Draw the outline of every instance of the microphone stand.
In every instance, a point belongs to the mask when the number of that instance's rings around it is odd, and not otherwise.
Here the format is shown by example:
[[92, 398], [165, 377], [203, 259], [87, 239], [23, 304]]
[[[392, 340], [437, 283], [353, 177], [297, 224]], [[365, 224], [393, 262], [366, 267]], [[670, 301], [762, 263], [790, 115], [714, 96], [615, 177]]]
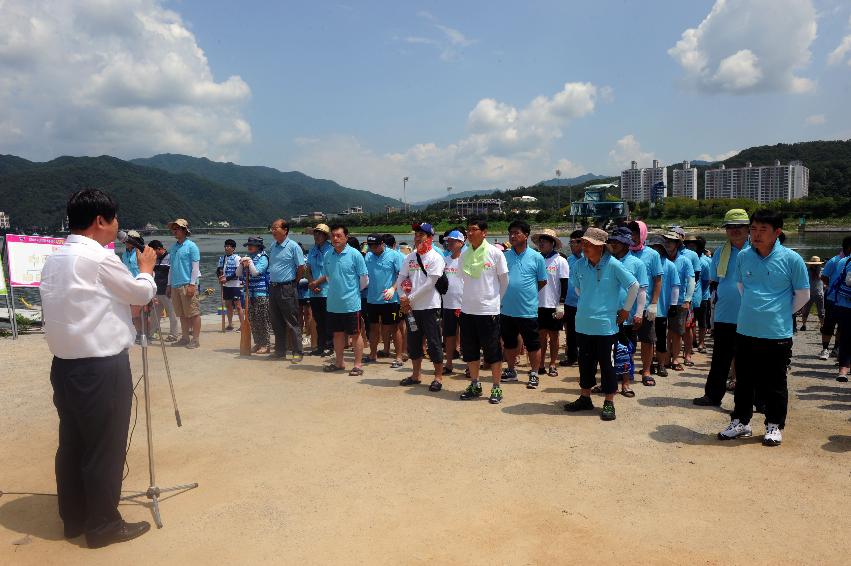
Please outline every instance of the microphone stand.
[[[149, 368], [148, 361], [148, 317], [151, 307], [151, 302], [143, 308], [141, 319], [141, 335], [140, 340], [142, 352], [142, 364], [148, 456], [150, 485], [146, 491], [134, 492], [122, 497], [121, 500], [132, 500], [144, 496], [151, 500], [152, 512], [157, 529], [163, 527], [159, 509], [159, 498], [162, 493], [178, 491], [182, 492], [199, 487], [197, 483], [184, 484], [162, 488], [156, 485], [150, 400]], [[171, 375], [161, 329], [160, 332], [160, 342], [175, 413], [178, 428], [182, 426], [173, 386]]]

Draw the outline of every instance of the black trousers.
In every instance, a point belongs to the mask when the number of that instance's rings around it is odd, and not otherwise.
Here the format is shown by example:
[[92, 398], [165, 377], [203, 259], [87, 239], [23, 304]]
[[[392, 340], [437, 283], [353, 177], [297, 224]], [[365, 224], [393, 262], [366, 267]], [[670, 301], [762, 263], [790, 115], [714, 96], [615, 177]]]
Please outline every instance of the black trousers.
[[710, 369], [705, 386], [705, 395], [715, 402], [720, 403], [726, 392], [726, 383], [735, 354], [737, 335], [736, 330], [738, 325], [731, 323], [715, 322], [713, 330], [714, 343]]
[[577, 332], [579, 359], [580, 387], [584, 389], [592, 389], [596, 383], [596, 373], [599, 365], [601, 380], [601, 388], [604, 394], [616, 393], [618, 386], [614, 366], [614, 357], [617, 334], [609, 335], [589, 335]]
[[849, 367], [851, 364], [851, 308], [844, 307], [834, 304], [832, 307], [832, 315], [838, 322], [839, 332], [838, 359], [840, 367]]
[[59, 443], [55, 460], [55, 468], [60, 516], [66, 525], [76, 528], [83, 527], [88, 534], [100, 534], [108, 532], [118, 526], [122, 519], [118, 510], [131, 408], [132, 380], [127, 350], [112, 357], [65, 360], [53, 357], [50, 377], [54, 392], [53, 399], [59, 418]]
[[298, 301], [297, 287], [293, 284], [285, 285], [273, 285], [269, 289], [269, 297], [271, 321], [275, 337], [275, 353], [286, 353], [288, 341], [291, 341], [293, 353], [302, 353], [302, 334], [299, 319], [300, 307]]
[[309, 300], [313, 317], [316, 323], [317, 335], [317, 347], [324, 350], [329, 350], [333, 351], [333, 340], [332, 333], [328, 332], [327, 321], [327, 297], [312, 297]]
[[434, 309], [414, 310], [412, 312], [418, 328], [413, 332], [406, 320], [407, 328], [407, 347], [409, 357], [413, 360], [418, 360], [424, 357], [423, 342], [425, 338], [429, 359], [434, 363], [443, 363], [443, 349], [441, 331], [440, 308], [432, 308]]
[[788, 399], [787, 376], [787, 366], [791, 358], [792, 339], [766, 339], [750, 337], [737, 333], [735, 337], [736, 343], [735, 355], [736, 363], [736, 387], [734, 395], [735, 407], [730, 417], [739, 419], [743, 424], [748, 424], [753, 416], [753, 408], [755, 397], [765, 404], [765, 422], [777, 424], [780, 429], [784, 429], [787, 413]]
[[564, 325], [566, 336], [566, 357], [568, 361], [575, 362], [578, 360], [578, 345], [577, 334], [575, 330], [575, 322], [577, 310], [577, 307], [565, 305]]

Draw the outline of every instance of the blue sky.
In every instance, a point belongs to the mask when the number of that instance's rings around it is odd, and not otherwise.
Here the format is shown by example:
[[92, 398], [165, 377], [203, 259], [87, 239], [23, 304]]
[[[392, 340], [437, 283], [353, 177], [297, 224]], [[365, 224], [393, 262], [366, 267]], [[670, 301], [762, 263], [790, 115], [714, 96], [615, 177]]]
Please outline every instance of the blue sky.
[[[63, 153], [134, 157], [169, 151], [289, 169], [398, 197], [402, 176], [409, 175], [411, 201], [445, 194], [446, 185], [461, 190], [520, 185], [551, 177], [558, 166], [566, 177], [587, 172], [614, 174], [632, 158], [647, 166], [653, 157], [669, 163], [685, 159], [716, 158], [753, 145], [820, 139], [851, 139], [851, 114], [847, 111], [851, 81], [851, 3], [838, 0], [617, 1], [579, 2], [264, 2], [104, 0], [65, 3], [62, 9], [39, 8], [39, 2], [11, 1], [0, 8], [30, 23], [27, 43], [54, 56], [15, 55], [15, 37], [0, 32], [0, 102], [10, 110], [0, 114], [0, 151], [46, 160]], [[41, 90], [36, 97], [26, 91], [51, 80], [62, 81], [55, 100]], [[91, 56], [56, 62], [56, 50]], [[60, 39], [43, 39], [40, 31], [52, 24]]]

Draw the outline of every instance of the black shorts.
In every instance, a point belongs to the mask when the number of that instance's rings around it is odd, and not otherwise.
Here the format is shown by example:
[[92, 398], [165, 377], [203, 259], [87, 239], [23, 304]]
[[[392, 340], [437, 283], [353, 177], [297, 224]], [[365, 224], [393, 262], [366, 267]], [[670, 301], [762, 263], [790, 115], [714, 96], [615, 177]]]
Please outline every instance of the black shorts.
[[479, 361], [482, 350], [484, 362], [489, 364], [501, 362], [503, 357], [500, 342], [500, 315], [477, 315], [467, 314], [462, 312], [459, 320], [461, 343], [461, 349], [463, 356], [463, 361], [468, 362]]
[[514, 349], [518, 347], [518, 335], [522, 336], [527, 352], [533, 352], [537, 351], [541, 348], [538, 328], [538, 318], [530, 318], [516, 317], [505, 315], [500, 315], [501, 336], [506, 349]]
[[224, 301], [226, 302], [230, 301], [232, 304], [236, 304], [238, 301], [241, 305], [243, 301], [243, 295], [241, 287], [226, 287], [222, 287]]
[[417, 326], [417, 331], [412, 331], [409, 322], [407, 329], [407, 348], [410, 359], [417, 360], [424, 358], [423, 343], [425, 339], [429, 359], [436, 364], [443, 362], [443, 348], [441, 336], [440, 313], [440, 308], [431, 308], [433, 309], [415, 310], [411, 311]]
[[341, 332], [350, 335], [358, 335], [361, 331], [361, 313], [359, 312], [341, 313], [328, 312], [326, 321], [328, 332]]
[[678, 335], [683, 336], [685, 332], [688, 313], [689, 312], [677, 306], [671, 306], [668, 315], [668, 327], [671, 332]]
[[455, 309], [442, 309], [442, 319], [443, 335], [444, 339], [450, 337], [454, 337], [457, 335], [460, 317], [457, 313]]
[[298, 301], [301, 306], [305, 306], [309, 305], [309, 299], [307, 298], [299, 298]]
[[656, 339], [656, 353], [667, 353], [667, 337], [668, 319], [664, 316], [657, 316], [654, 322]]
[[538, 308], [538, 325], [540, 330], [543, 330], [557, 332], [563, 328], [564, 323], [564, 319], [557, 319], [553, 317], [556, 309], [554, 308]]
[[[656, 342], [656, 327], [654, 323], [650, 321], [645, 317], [637, 331], [637, 340], [643, 344], [652, 344]], [[656, 321], [659, 318], [658, 315]]]
[[369, 324], [394, 325], [402, 319], [399, 303], [391, 303], [375, 304], [367, 303], [367, 316]]

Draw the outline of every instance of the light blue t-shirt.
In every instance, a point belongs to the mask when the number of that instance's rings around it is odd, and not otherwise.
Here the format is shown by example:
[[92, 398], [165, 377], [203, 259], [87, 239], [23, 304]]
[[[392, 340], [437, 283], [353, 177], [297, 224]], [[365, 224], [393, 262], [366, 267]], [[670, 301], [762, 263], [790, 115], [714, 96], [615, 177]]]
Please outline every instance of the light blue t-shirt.
[[122, 262], [127, 268], [130, 272], [135, 278], [140, 272], [138, 266], [136, 254], [136, 250], [135, 248], [128, 251], [126, 249], [122, 252], [121, 257]]
[[[315, 245], [310, 248], [308, 252], [307, 263], [310, 267], [312, 280], [316, 280], [326, 274], [324, 264], [324, 256], [332, 249], [332, 245], [327, 240], [323, 245], [318, 247]], [[328, 286], [327, 281], [320, 284], [320, 291], [316, 292], [311, 289], [309, 297], [327, 297], [328, 291]]]
[[662, 274], [662, 267], [661, 258], [658, 252], [648, 246], [646, 246], [639, 251], [630, 251], [629, 254], [641, 260], [644, 262], [649, 279], [651, 279]]
[[294, 280], [299, 266], [303, 266], [305, 263], [304, 255], [299, 244], [286, 237], [282, 243], [273, 242], [270, 247], [266, 250], [269, 257], [269, 271], [270, 281], [274, 283], [286, 283]]
[[662, 259], [660, 256], [662, 268], [662, 280], [658, 303], [657, 316], [667, 316], [671, 304], [672, 292], [675, 287], [679, 289], [681, 283], [679, 273], [675, 264], [666, 258]]
[[702, 301], [709, 301], [711, 296], [710, 284], [710, 280], [711, 258], [703, 254], [700, 259], [702, 265], [701, 272], [701, 279]]
[[[639, 283], [639, 287], [647, 291], [649, 284], [649, 279], [645, 262], [630, 253], [627, 253], [620, 261], [627, 270], [636, 278]], [[623, 325], [632, 325], [632, 317], [636, 316], [639, 301], [635, 300], [631, 309], [630, 314]], [[621, 288], [619, 294], [619, 303], [622, 305], [625, 301], [627, 293], [626, 288]]]
[[840, 273], [837, 269], [837, 265], [843, 258], [838, 254], [828, 260], [822, 270], [822, 276], [827, 277], [829, 282], [827, 287], [825, 290], [825, 300], [831, 302], [835, 302], [837, 297], [836, 288]]
[[849, 257], [838, 259], [835, 265], [836, 273], [834, 277], [836, 282], [834, 295], [836, 300], [834, 301], [837, 307], [851, 308], [851, 299], [838, 292], [838, 288], [841, 287], [843, 271], [845, 271], [846, 279], [851, 270], [851, 265], [848, 265]]
[[[688, 258], [691, 263], [693, 272], [693, 276], [696, 275], [702, 271], [702, 263], [697, 253], [683, 246], [680, 251], [680, 255], [683, 255]], [[702, 290], [701, 277], [697, 277], [692, 301], [693, 306], [699, 306], [703, 296]]]
[[579, 293], [579, 299], [576, 317], [576, 332], [588, 335], [615, 335], [618, 331], [616, 320], [618, 312], [624, 304], [620, 300], [620, 289], [626, 289], [638, 280], [606, 250], [596, 266], [592, 266], [585, 257], [577, 261], [570, 275]]
[[192, 265], [193, 262], [200, 262], [200, 252], [196, 244], [189, 239], [185, 239], [183, 243], [174, 243], [169, 250], [169, 254], [171, 258], [171, 267], [170, 272], [171, 286], [175, 288], [196, 283], [191, 281]]
[[[719, 278], [717, 272], [720, 261], [721, 251], [720, 246], [711, 259], [710, 272], [710, 280], [718, 283], [716, 291], [716, 300], [713, 310], [713, 321], [737, 325], [739, 311], [741, 303], [741, 295], [737, 287], [736, 272], [737, 257], [741, 250], [732, 246], [727, 268], [727, 272], [725, 278]], [[743, 250], [749, 247], [747, 242], [743, 246]]]
[[370, 251], [366, 254], [365, 262], [369, 278], [369, 285], [367, 289], [367, 303], [372, 304], [378, 304], [399, 303], [398, 293], [395, 293], [390, 301], [385, 301], [383, 297], [384, 291], [394, 285], [402, 266], [402, 255], [386, 247], [381, 254], [377, 255]]
[[568, 288], [564, 303], [566, 306], [577, 307], [578, 303], [578, 297], [575, 291], [574, 284], [574, 267], [578, 260], [582, 259], [582, 255], [576, 256], [571, 253], [567, 254], [567, 260], [569, 268]]
[[[690, 279], [694, 280], [694, 274], [693, 265], [690, 259], [685, 254], [679, 253], [674, 261], [674, 263], [679, 273], [680, 283], [680, 288], [677, 306], [682, 305], [685, 301], [685, 297], [688, 281]], [[695, 294], [692, 295], [692, 304], [694, 304], [694, 298], [697, 292], [697, 287], [695, 287]]]
[[737, 333], [748, 336], [767, 339], [783, 339], [792, 337], [792, 310], [794, 289], [809, 289], [809, 280], [805, 263], [798, 253], [783, 246], [778, 239], [769, 255], [762, 258], [753, 247], [738, 253], [735, 277], [737, 282], [742, 282], [744, 289], [738, 318]]
[[353, 313], [361, 310], [360, 276], [367, 275], [365, 262], [361, 253], [350, 246], [346, 245], [342, 252], [338, 253], [333, 249], [325, 255], [325, 261], [326, 275], [328, 279], [328, 290], [327, 311], [337, 313]]
[[518, 255], [513, 248], [505, 252], [505, 256], [508, 268], [509, 282], [507, 289], [502, 299], [501, 314], [508, 316], [524, 318], [538, 318], [538, 281], [547, 281], [546, 263], [541, 253], [528, 247], [525, 251]]

